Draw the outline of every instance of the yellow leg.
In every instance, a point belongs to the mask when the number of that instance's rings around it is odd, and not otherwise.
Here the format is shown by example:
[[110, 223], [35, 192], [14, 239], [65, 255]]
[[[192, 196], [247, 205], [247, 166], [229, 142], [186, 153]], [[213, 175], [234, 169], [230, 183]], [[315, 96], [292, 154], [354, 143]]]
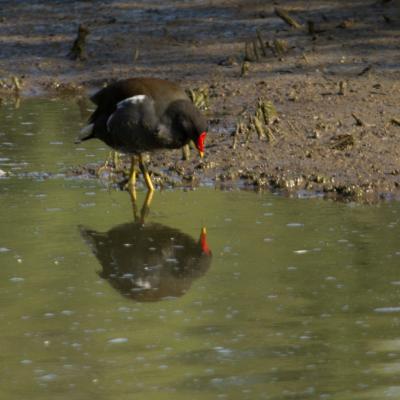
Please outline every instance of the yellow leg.
[[121, 162], [120, 153], [116, 151], [113, 151], [113, 160], [115, 171], [121, 171]]
[[150, 207], [154, 193], [154, 191], [149, 190], [146, 195], [145, 201], [144, 202], [142, 206], [141, 213], [141, 217], [140, 221], [143, 225], [145, 221], [145, 219], [149, 213], [150, 209]]
[[135, 188], [136, 182], [136, 172], [137, 174], [136, 167], [136, 156], [132, 156], [131, 159], [131, 166], [129, 176], [128, 184], [130, 188]]
[[146, 195], [146, 196], [142, 209], [148, 209], [150, 206], [153, 198], [154, 192], [155, 191], [148, 191]]
[[147, 168], [143, 159], [143, 157], [141, 153], [139, 156], [139, 166], [143, 174], [146, 185], [149, 191], [154, 191], [154, 187], [150, 176], [148, 172]]
[[132, 203], [134, 218], [136, 222], [137, 219], [137, 207], [136, 200], [137, 202], [136, 187], [136, 176], [137, 172], [136, 167], [136, 160], [137, 162], [136, 156], [132, 156], [131, 159], [131, 164], [129, 176], [128, 181], [126, 185], [126, 188], [128, 189], [131, 199], [131, 203]]
[[97, 176], [99, 176], [100, 177], [103, 171], [108, 169], [112, 155], [113, 152], [111, 151], [107, 157], [107, 158], [102, 166], [100, 166], [97, 170]]
[[116, 151], [113, 150], [109, 152], [109, 153], [106, 160], [103, 165], [99, 167], [97, 171], [97, 175], [100, 176], [103, 172], [109, 168], [111, 169], [112, 165], [114, 165], [114, 171], [117, 172], [121, 170], [121, 166], [120, 155], [121, 154]]
[[139, 222], [142, 224], [144, 224], [146, 218], [149, 213], [150, 209], [150, 207], [154, 193], [154, 191], [148, 191], [147, 193], [140, 212], [140, 216], [138, 216], [137, 202], [137, 198], [135, 189], [133, 187], [133, 189], [130, 193], [134, 218], [135, 222]]
[[137, 222], [137, 199], [136, 190], [134, 186], [133, 188], [129, 190], [129, 192], [131, 200], [133, 212], [135, 222], [136, 220]]
[[182, 160], [189, 160], [190, 156], [190, 148], [189, 144], [185, 144], [182, 148]]

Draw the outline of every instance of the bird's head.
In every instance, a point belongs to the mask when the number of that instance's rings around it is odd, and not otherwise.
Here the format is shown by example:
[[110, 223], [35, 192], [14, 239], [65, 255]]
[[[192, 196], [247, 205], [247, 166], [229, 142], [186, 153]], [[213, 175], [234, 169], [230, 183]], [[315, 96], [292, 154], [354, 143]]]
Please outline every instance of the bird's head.
[[207, 134], [207, 122], [205, 118], [193, 104], [191, 101], [180, 100], [173, 103], [172, 110], [174, 117], [174, 121], [175, 129], [179, 131], [183, 135], [186, 142], [193, 141], [199, 153], [200, 157], [204, 157], [205, 145], [205, 141]]

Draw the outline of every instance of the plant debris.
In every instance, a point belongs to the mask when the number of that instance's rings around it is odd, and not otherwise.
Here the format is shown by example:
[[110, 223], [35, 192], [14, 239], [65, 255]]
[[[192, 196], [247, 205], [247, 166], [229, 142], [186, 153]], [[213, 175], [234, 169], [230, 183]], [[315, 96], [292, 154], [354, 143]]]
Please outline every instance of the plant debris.
[[272, 47], [274, 51], [274, 54], [278, 57], [283, 55], [287, 53], [289, 48], [288, 42], [286, 40], [280, 39], [274, 39], [272, 43]]
[[356, 121], [356, 125], [359, 126], [365, 126], [365, 123], [354, 113], [351, 114], [355, 121]]
[[86, 38], [89, 33], [90, 33], [88, 29], [84, 26], [81, 23], [78, 28], [78, 32], [77, 37], [74, 42], [68, 55], [71, 60], [78, 60], [83, 61], [87, 59], [86, 48]]
[[400, 119], [395, 118], [391, 118], [391, 121], [390, 121], [393, 125], [400, 126]]
[[302, 27], [303, 26], [294, 19], [294, 18], [289, 15], [288, 11], [285, 10], [281, 8], [276, 7], [275, 10], [276, 15], [278, 16], [285, 22], [289, 25], [297, 29], [301, 29]]
[[331, 138], [330, 142], [331, 144], [331, 148], [337, 150], [344, 150], [351, 147], [355, 144], [354, 137], [350, 134], [340, 134], [336, 136], [332, 138]]
[[242, 63], [241, 67], [241, 71], [240, 76], [243, 77], [247, 75], [249, 71], [250, 67], [250, 62], [244, 60]]
[[192, 89], [189, 89], [186, 91], [189, 97], [197, 108], [204, 111], [208, 110], [210, 106], [209, 101], [209, 89], [206, 85], [201, 87], [197, 87]]
[[[400, 72], [397, 67], [398, 45], [395, 34], [398, 15], [395, 0], [379, 6], [358, 0], [351, 2], [320, 0], [283, 0], [272, 2], [239, 2], [242, 7], [230, 7], [225, 0], [212, 0], [213, 12], [203, 0], [194, 0], [189, 8], [185, 2], [161, 2], [138, 0], [135, 7], [147, 6], [137, 14], [138, 19], [127, 17], [136, 10], [122, 2], [118, 8], [113, 2], [101, 2], [101, 9], [95, 19], [87, 1], [75, 2], [72, 15], [70, 2], [58, 1], [56, 8], [44, 0], [37, 0], [33, 8], [26, 2], [2, 2], [2, 11], [5, 19], [0, 37], [2, 43], [0, 77], [0, 95], [3, 100], [2, 108], [23, 106], [24, 95], [68, 96], [79, 95], [86, 98], [106, 82], [137, 76], [153, 76], [177, 82], [187, 88], [209, 87], [209, 100], [200, 100], [199, 104], [209, 109], [205, 113], [210, 123], [205, 156], [200, 168], [196, 151], [182, 162], [180, 150], [152, 154], [151, 170], [168, 175], [175, 186], [194, 171], [195, 177], [189, 184], [201, 180], [207, 184], [215, 181], [217, 186], [275, 187], [293, 191], [306, 189], [332, 196], [339, 194], [348, 198], [359, 193], [400, 197], [400, 174], [392, 175], [392, 171], [400, 171], [400, 129], [398, 113]], [[71, 30], [71, 24], [77, 17], [93, 34], [86, 37], [83, 53], [88, 52], [86, 62], [71, 62], [66, 56], [77, 36], [78, 24]], [[267, 123], [257, 101], [271, 102], [279, 112], [276, 122]], [[297, 29], [276, 15], [273, 3], [299, 25]], [[316, 171], [326, 179], [320, 183], [311, 180]], [[340, 23], [354, 18], [354, 25], [344, 23], [343, 29], [336, 28]], [[176, 164], [180, 173], [168, 172]], [[344, 134], [352, 134], [352, 138], [339, 138]], [[162, 35], [166, 26], [170, 35]], [[20, 85], [16, 85], [13, 76], [17, 77]], [[384, 15], [394, 22], [385, 22]], [[327, 34], [318, 35], [322, 28]]]

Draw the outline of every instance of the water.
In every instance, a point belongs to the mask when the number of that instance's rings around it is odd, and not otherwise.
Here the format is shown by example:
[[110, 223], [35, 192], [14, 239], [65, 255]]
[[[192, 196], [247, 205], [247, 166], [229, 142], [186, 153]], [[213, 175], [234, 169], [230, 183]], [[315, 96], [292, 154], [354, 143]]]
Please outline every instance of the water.
[[[101, 143], [95, 141], [77, 149], [71, 142], [81, 123], [79, 109], [74, 101], [29, 100], [16, 109], [4, 105], [0, 110], [0, 169], [13, 172], [13, 176], [0, 179], [0, 350], [0, 397], [7, 399], [267, 399], [365, 399], [400, 398], [398, 375], [400, 368], [400, 240], [400, 204], [384, 203], [373, 206], [335, 203], [318, 199], [300, 200], [238, 191], [226, 192], [203, 189], [192, 191], [157, 191], [143, 229], [134, 220], [128, 193], [110, 190], [97, 180], [67, 179], [65, 173], [68, 167], [106, 158], [107, 151]], [[211, 258], [199, 242], [202, 226], [207, 228], [206, 244], [212, 252]], [[139, 202], [144, 201], [144, 193], [139, 191]]]

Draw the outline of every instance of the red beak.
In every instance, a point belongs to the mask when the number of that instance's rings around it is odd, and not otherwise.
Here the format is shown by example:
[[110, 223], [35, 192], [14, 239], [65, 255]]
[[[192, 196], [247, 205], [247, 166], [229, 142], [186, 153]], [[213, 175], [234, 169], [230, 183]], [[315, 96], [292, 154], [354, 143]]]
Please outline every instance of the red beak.
[[201, 158], [203, 158], [204, 154], [204, 144], [207, 133], [206, 132], [202, 132], [199, 136], [197, 141], [196, 146], [199, 152]]
[[199, 243], [200, 241], [201, 248], [203, 253], [209, 256], [212, 254], [210, 249], [207, 244], [206, 238], [207, 234], [206, 229], [204, 226], [201, 230], [200, 238]]

